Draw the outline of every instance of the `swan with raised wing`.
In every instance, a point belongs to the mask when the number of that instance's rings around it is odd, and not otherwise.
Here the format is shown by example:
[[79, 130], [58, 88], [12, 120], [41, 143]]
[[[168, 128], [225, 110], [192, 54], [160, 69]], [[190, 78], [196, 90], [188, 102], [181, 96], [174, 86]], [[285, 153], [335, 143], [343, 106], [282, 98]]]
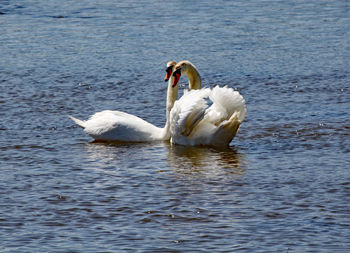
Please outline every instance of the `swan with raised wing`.
[[158, 127], [136, 116], [124, 112], [107, 110], [96, 113], [87, 120], [85, 121], [77, 119], [71, 116], [69, 116], [77, 125], [83, 128], [86, 133], [97, 141], [126, 142], [137, 142], [160, 141], [170, 140], [170, 112], [178, 95], [178, 85], [173, 82], [174, 77], [172, 75], [176, 62], [170, 60], [167, 65], [165, 81], [168, 81], [166, 112], [166, 122], [163, 128]]
[[[175, 70], [173, 74], [173, 86], [176, 86], [181, 76], [184, 75], [188, 76], [190, 90], [184, 93], [182, 97], [175, 102], [170, 114], [170, 121], [171, 143], [192, 146], [200, 145], [223, 146], [228, 146], [232, 139], [233, 139], [246, 115], [246, 107], [244, 98], [239, 93], [231, 88], [217, 86], [212, 89], [206, 88], [201, 90], [201, 78], [197, 69], [190, 61], [181, 61], [175, 66]], [[209, 107], [208, 100], [212, 103]]]

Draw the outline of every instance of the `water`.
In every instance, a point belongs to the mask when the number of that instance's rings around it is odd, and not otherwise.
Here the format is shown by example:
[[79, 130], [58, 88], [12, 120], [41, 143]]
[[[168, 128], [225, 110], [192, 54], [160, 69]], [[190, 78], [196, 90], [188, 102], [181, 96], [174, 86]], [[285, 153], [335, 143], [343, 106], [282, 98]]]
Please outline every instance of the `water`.
[[[348, 1], [200, 1], [143, 1], [53, 1], [0, 1], [0, 106], [1, 192], [0, 215], [0, 252], [349, 252], [350, 248], [350, 145], [350, 84], [350, 7]], [[248, 114], [230, 148], [223, 150], [174, 146], [162, 142], [118, 145], [96, 144], [68, 119], [68, 114], [85, 120], [92, 113], [106, 109], [121, 110], [137, 115], [159, 126], [165, 123], [165, 101], [166, 85], [163, 81], [166, 61], [188, 59], [197, 66], [202, 76], [204, 86], [227, 85], [240, 91], [247, 101]], [[180, 85], [186, 87], [185, 77]]]

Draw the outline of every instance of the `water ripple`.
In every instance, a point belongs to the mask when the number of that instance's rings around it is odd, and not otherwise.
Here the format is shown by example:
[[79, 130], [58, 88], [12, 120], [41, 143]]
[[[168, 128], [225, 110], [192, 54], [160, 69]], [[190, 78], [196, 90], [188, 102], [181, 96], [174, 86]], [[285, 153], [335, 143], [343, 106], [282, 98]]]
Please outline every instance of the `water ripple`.
[[[52, 250], [78, 252], [340, 252], [348, 252], [350, 179], [349, 174], [349, 79], [349, 7], [346, 1], [216, 1], [190, 2], [128, 1], [23, 1], [0, 1], [1, 46], [0, 69], [0, 118], [1, 181], [0, 226], [1, 250], [5, 252], [48, 252]], [[204, 87], [227, 86], [238, 89], [247, 101], [248, 114], [231, 146], [225, 149], [181, 147], [163, 143], [113, 144], [91, 143], [91, 139], [66, 116], [71, 115], [85, 119], [95, 112], [108, 109], [132, 113], [160, 126], [164, 125], [166, 85], [163, 80], [165, 63], [170, 60], [189, 59], [199, 68]], [[188, 82], [183, 78], [179, 86], [181, 95]]]

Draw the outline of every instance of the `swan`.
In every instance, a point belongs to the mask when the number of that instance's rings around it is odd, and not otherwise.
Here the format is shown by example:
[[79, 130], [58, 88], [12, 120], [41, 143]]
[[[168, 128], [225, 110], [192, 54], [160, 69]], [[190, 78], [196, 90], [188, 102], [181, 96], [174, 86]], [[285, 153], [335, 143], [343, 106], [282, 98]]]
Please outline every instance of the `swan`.
[[167, 63], [165, 81], [168, 81], [167, 99], [166, 108], [166, 122], [163, 128], [158, 127], [136, 116], [124, 112], [107, 110], [95, 113], [89, 119], [85, 121], [77, 119], [71, 116], [69, 116], [77, 125], [83, 128], [86, 133], [97, 141], [126, 142], [137, 142], [160, 141], [170, 140], [170, 112], [178, 95], [178, 86], [173, 81], [174, 77], [172, 75], [176, 62], [172, 61]]
[[[239, 93], [231, 88], [217, 86], [212, 89], [206, 88], [201, 90], [201, 78], [197, 69], [190, 61], [182, 61], [176, 64], [173, 74], [173, 85], [177, 85], [179, 80], [182, 75], [186, 75], [189, 81], [189, 91], [185, 91], [184, 95], [180, 99], [175, 102], [170, 114], [170, 121], [171, 143], [189, 146], [203, 145], [218, 146], [228, 146], [232, 139], [233, 139], [246, 115], [246, 107], [244, 98]], [[212, 103], [210, 107], [208, 104], [208, 100]]]

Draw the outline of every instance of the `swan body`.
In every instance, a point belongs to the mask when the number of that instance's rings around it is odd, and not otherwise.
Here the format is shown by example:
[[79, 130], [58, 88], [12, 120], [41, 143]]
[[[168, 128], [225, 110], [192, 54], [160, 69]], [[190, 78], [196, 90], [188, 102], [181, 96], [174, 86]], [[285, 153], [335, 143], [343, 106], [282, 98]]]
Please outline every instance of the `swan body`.
[[106, 110], [94, 114], [87, 121], [83, 121], [70, 116], [69, 117], [78, 125], [84, 129], [87, 134], [96, 140], [103, 141], [139, 142], [143, 142], [159, 140], [166, 140], [171, 137], [165, 128], [160, 128], [136, 116], [119, 111]]
[[136, 116], [124, 112], [107, 110], [96, 113], [87, 120], [85, 121], [77, 119], [71, 116], [69, 116], [78, 126], [82, 127], [87, 134], [98, 141], [107, 141], [130, 142], [166, 141], [170, 139], [170, 130], [169, 117], [170, 113], [178, 94], [178, 85], [173, 86], [173, 77], [172, 75], [173, 69], [176, 63], [172, 61], [167, 63], [167, 73], [165, 81], [168, 81], [167, 104], [167, 110], [166, 114], [167, 118], [165, 126], [162, 128], [156, 126]]
[[[190, 146], [202, 145], [221, 146], [228, 146], [232, 139], [233, 139], [246, 115], [246, 107], [244, 98], [239, 93], [231, 88], [217, 86], [212, 89], [192, 89], [190, 84], [190, 91], [185, 92], [183, 96], [174, 104], [170, 114], [170, 121], [171, 143]], [[194, 87], [201, 88], [201, 80], [198, 71], [191, 68], [195, 68], [193, 64], [188, 64], [188, 60], [179, 63], [175, 66], [174, 77], [174, 83], [176, 84], [182, 74], [189, 76], [189, 82]], [[199, 75], [194, 78], [193, 75]], [[211, 104], [209, 107], [209, 101]]]

